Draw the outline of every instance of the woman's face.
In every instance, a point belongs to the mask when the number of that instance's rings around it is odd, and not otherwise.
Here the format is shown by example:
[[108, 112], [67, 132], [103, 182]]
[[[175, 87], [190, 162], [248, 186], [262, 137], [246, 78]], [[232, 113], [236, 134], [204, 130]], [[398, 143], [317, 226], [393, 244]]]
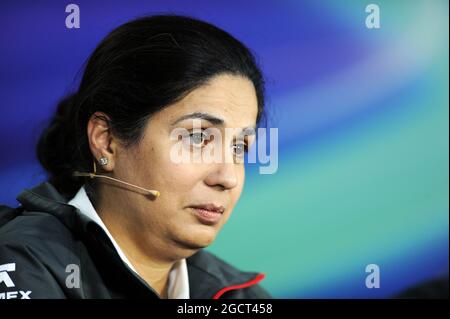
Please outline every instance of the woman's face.
[[[196, 250], [207, 246], [212, 243], [219, 231], [229, 218], [243, 188], [245, 176], [244, 163], [235, 160], [241, 153], [243, 142], [250, 146], [254, 141], [254, 136], [248, 136], [243, 140], [239, 140], [239, 132], [247, 128], [255, 127], [257, 114], [257, 100], [254, 87], [251, 81], [243, 77], [230, 75], [221, 75], [212, 79], [208, 84], [193, 91], [180, 101], [165, 108], [150, 118], [147, 124], [143, 138], [137, 145], [130, 148], [117, 146], [114, 154], [112, 176], [148, 189], [158, 190], [161, 195], [157, 199], [114, 186], [107, 198], [119, 216], [120, 222], [145, 248], [162, 249], [188, 255]], [[175, 145], [198, 155], [198, 151], [204, 152], [206, 147], [221, 148], [222, 160], [218, 162], [184, 162], [180, 163], [173, 159], [173, 152]], [[183, 128], [192, 134], [195, 120], [199, 129], [216, 128], [222, 133], [221, 140], [201, 141], [205, 136], [197, 129], [193, 135], [177, 139], [170, 138], [175, 128]], [[224, 208], [218, 219], [213, 221], [202, 218], [200, 212], [190, 206], [210, 204]], [[233, 128], [233, 134], [225, 133], [225, 128]]]

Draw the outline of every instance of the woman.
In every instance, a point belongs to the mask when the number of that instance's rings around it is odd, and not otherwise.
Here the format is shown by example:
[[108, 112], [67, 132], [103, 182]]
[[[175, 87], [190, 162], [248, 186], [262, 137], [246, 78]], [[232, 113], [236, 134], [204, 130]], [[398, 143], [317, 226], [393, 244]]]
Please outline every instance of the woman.
[[[141, 18], [122, 25], [108, 35], [95, 50], [87, 63], [78, 91], [62, 100], [52, 121], [41, 137], [37, 147], [38, 159], [49, 174], [49, 181], [19, 195], [20, 207], [14, 210], [4, 207], [0, 215], [0, 264], [3, 284], [0, 289], [4, 297], [53, 298], [262, 298], [270, 297], [258, 284], [264, 274], [242, 272], [202, 249], [211, 244], [229, 217], [240, 196], [244, 182], [243, 152], [254, 142], [254, 135], [241, 133], [253, 130], [262, 117], [264, 105], [264, 81], [251, 53], [244, 45], [227, 33], [207, 23], [181, 16], [160, 15]], [[177, 161], [173, 154], [175, 147], [193, 157], [213, 148], [221, 151], [221, 161]], [[176, 129], [187, 132], [174, 139], [172, 134]], [[208, 131], [213, 129], [222, 134], [209, 136]], [[235, 134], [225, 134], [225, 128], [233, 128]]]

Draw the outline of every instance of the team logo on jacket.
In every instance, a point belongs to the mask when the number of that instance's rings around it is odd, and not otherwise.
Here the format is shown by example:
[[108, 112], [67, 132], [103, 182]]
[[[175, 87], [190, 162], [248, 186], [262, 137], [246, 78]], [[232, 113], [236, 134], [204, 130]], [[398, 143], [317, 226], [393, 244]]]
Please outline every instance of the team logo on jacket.
[[10, 263], [8, 264], [0, 265], [0, 283], [4, 283], [7, 287], [13, 287], [15, 286], [8, 273], [9, 272], [15, 271], [15, 263]]
[[[15, 285], [11, 278], [9, 274], [9, 272], [14, 272], [16, 269], [16, 264], [14, 263], [10, 263], [6, 264], [0, 265], [0, 288], [1, 288], [3, 284], [8, 288], [15, 287]], [[30, 297], [31, 291], [24, 291], [21, 290], [17, 291], [0, 292], [0, 299], [16, 299], [20, 297], [20, 299], [30, 299]]]

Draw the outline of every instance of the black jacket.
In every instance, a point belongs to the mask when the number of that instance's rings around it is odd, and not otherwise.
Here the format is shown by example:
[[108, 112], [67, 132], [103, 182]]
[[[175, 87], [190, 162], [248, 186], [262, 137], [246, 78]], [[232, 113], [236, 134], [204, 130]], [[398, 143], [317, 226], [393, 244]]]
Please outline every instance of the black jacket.
[[[25, 298], [159, 298], [158, 294], [142, 279], [123, 263], [103, 229], [78, 211], [75, 207], [67, 204], [67, 200], [50, 183], [43, 183], [32, 189], [23, 191], [17, 198], [21, 205], [15, 209], [0, 205], [0, 299]], [[187, 259], [190, 293], [190, 298], [270, 298], [269, 294], [257, 284], [265, 275], [240, 271], [206, 251], [201, 250]], [[74, 281], [72, 276], [79, 272], [79, 281]]]

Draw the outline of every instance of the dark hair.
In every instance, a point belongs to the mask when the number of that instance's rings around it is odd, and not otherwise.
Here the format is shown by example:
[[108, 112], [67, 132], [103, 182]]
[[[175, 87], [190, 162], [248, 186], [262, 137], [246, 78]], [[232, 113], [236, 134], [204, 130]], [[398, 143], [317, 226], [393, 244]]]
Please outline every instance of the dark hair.
[[128, 146], [138, 143], [142, 136], [146, 124], [151, 115], [165, 107], [181, 99], [193, 90], [205, 84], [214, 76], [225, 73], [242, 76], [251, 80], [255, 87], [258, 104], [257, 122], [260, 123], [264, 110], [264, 79], [252, 53], [239, 41], [226, 32], [208, 23], [187, 17], [174, 15], [155, 15], [134, 20], [120, 26], [104, 38], [89, 58], [77, 92], [66, 97], [60, 101], [56, 113], [40, 138], [37, 147], [37, 157], [48, 174], [49, 180], [59, 192], [68, 197], [73, 196], [84, 183], [83, 179], [71, 177], [74, 170], [91, 171], [93, 158], [88, 143], [86, 129], [89, 118], [97, 111], [107, 113], [112, 132]]

